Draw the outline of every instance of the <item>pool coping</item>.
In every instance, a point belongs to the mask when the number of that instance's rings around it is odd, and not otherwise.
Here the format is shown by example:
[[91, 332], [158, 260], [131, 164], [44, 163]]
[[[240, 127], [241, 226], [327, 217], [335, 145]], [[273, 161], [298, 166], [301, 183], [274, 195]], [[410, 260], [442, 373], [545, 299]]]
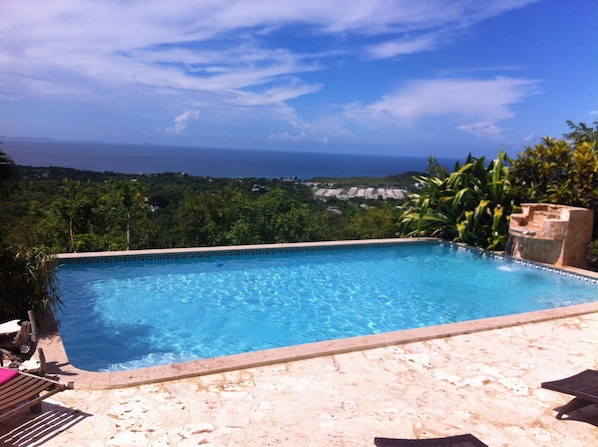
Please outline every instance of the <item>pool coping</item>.
[[[49, 362], [47, 368], [48, 374], [58, 374], [62, 380], [70, 382], [78, 389], [114, 389], [230, 371], [357, 351], [491, 330], [598, 312], [598, 301], [595, 302], [531, 312], [432, 326], [304, 344], [212, 358], [131, 370], [108, 372], [95, 372], [79, 369], [70, 363], [55, 320], [51, 313], [47, 316], [42, 332], [40, 343]], [[344, 241], [292, 244], [274, 244], [231, 247], [213, 247], [182, 249], [73, 254], [57, 255], [58, 259], [113, 257], [195, 253], [204, 251], [219, 252], [237, 250], [252, 250], [346, 246], [373, 245], [408, 242], [412, 244], [421, 241], [440, 241], [434, 238], [412, 238], [408, 239], [385, 239], [354, 241]], [[591, 278], [598, 279], [598, 273], [575, 268], [557, 268], [548, 264], [542, 268], [559, 270]]]

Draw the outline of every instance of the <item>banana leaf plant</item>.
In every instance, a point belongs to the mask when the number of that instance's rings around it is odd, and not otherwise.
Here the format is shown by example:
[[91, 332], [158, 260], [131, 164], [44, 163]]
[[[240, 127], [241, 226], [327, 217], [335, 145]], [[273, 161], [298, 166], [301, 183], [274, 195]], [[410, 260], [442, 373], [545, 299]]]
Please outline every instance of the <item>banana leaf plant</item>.
[[470, 154], [463, 165], [457, 164], [453, 172], [443, 178], [423, 176], [414, 177], [423, 186], [421, 193], [410, 195], [402, 210], [397, 233], [403, 237], [424, 236], [437, 237], [458, 242], [462, 242], [491, 250], [501, 250], [505, 248], [508, 236], [509, 218], [513, 208], [513, 200], [510, 190], [508, 158], [502, 150], [496, 158], [486, 166], [485, 157], [477, 159]]

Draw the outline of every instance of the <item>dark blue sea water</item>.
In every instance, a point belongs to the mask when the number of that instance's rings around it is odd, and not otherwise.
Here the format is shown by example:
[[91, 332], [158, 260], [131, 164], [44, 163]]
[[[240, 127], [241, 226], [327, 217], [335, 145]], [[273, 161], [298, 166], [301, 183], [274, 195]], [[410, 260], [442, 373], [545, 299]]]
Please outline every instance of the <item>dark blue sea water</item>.
[[[268, 178], [295, 177], [304, 180], [319, 176], [336, 177], [372, 176], [380, 177], [412, 171], [426, 172], [427, 157], [400, 157], [376, 155], [250, 150], [148, 145], [125, 145], [34, 139], [20, 139], [2, 138], [2, 149], [20, 166], [57, 166], [102, 172], [107, 171], [122, 173], [142, 173], [185, 172], [191, 175], [202, 176], [241, 178], [247, 177]], [[455, 165], [453, 160], [439, 160], [448, 167]]]

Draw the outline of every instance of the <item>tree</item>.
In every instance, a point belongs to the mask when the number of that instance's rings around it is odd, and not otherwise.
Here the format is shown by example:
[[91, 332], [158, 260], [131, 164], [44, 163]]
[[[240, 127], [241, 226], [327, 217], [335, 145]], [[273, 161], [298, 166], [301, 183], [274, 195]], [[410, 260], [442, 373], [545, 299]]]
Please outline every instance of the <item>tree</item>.
[[347, 225], [348, 236], [352, 239], [370, 239], [391, 238], [396, 236], [397, 228], [397, 222], [398, 212], [395, 206], [386, 206], [378, 208], [373, 208], [361, 209], [352, 216]]
[[128, 180], [112, 179], [106, 182], [84, 182], [64, 179], [57, 196], [48, 207], [43, 219], [36, 227], [36, 237], [48, 244], [57, 252], [128, 250], [132, 248], [157, 248], [162, 245], [156, 225], [150, 220], [151, 210], [144, 195], [140, 184]]
[[[16, 317], [25, 318], [29, 309], [43, 313], [49, 306], [56, 306], [61, 304], [59, 293], [55, 281], [55, 263], [52, 253], [46, 248], [34, 248], [25, 246], [17, 247], [8, 247], [3, 238], [0, 242], [0, 321]], [[0, 195], [3, 200], [9, 200], [10, 196], [17, 186], [20, 176], [11, 157], [0, 150]]]
[[175, 231], [179, 234], [179, 239], [182, 246], [203, 246], [218, 245], [223, 242], [221, 238], [226, 232], [224, 224], [224, 216], [229, 214], [229, 203], [223, 197], [234, 199], [235, 192], [227, 188], [225, 191], [213, 195], [209, 193], [199, 191], [191, 194], [188, 194], [176, 212], [176, 220], [178, 224]]
[[549, 202], [564, 205], [583, 207], [594, 210], [594, 238], [598, 238], [598, 120], [595, 129], [589, 127], [583, 123], [576, 125], [568, 120], [568, 125], [573, 131], [564, 135], [566, 139], [556, 139], [548, 137], [544, 137], [541, 142], [531, 147], [527, 147], [512, 163], [510, 178], [518, 202]]
[[598, 211], [598, 153], [594, 148], [594, 144], [587, 142], [576, 144], [570, 152], [570, 158], [566, 171], [563, 170], [560, 178], [549, 185], [548, 190], [548, 199], [552, 202], [574, 206], [584, 207], [593, 210]]
[[323, 223], [322, 214], [315, 212], [306, 204], [293, 197], [289, 192], [276, 187], [256, 196], [236, 188], [227, 187], [222, 191], [213, 193], [199, 192], [188, 195], [177, 212], [178, 230], [182, 244], [189, 246], [233, 245], [271, 243], [282, 243], [321, 240], [328, 226]]
[[139, 182], [128, 180], [109, 180], [102, 190], [99, 207], [99, 211], [104, 221], [102, 244], [104, 250], [124, 250], [155, 247], [151, 242], [155, 235], [155, 228], [149, 221], [150, 209], [143, 193], [143, 187]]
[[433, 156], [429, 156], [427, 162], [427, 167], [426, 172], [428, 177], [436, 177], [442, 179], [446, 178], [448, 176], [448, 172], [445, 166], [444, 166], [438, 162], [437, 158]]
[[571, 198], [571, 202], [590, 209], [594, 210], [594, 227], [595, 237], [598, 237], [598, 120], [594, 121], [594, 128], [588, 126], [583, 122], [576, 125], [568, 119], [567, 124], [572, 131], [563, 135], [573, 144], [572, 160], [572, 164], [569, 177], [569, 188], [563, 188], [572, 190]]
[[528, 147], [512, 161], [510, 177], [516, 196], [522, 201], [546, 202], [550, 200], [550, 189], [562, 183], [568, 176], [572, 165], [571, 147], [567, 141], [555, 139], [550, 137], [544, 137], [541, 142], [536, 144], [532, 147]]
[[85, 183], [64, 178], [58, 195], [50, 205], [43, 219], [36, 229], [37, 236], [57, 252], [67, 252], [92, 251], [100, 249], [100, 229], [104, 228], [103, 219], [99, 211], [100, 191], [96, 184], [89, 181]]
[[587, 143], [592, 143], [596, 145], [598, 141], [598, 120], [594, 121], [594, 128], [588, 126], [582, 122], [578, 124], [573, 123], [571, 120], [567, 120], [566, 122], [568, 126], [572, 131], [563, 135], [568, 140], [574, 142], [574, 144]]
[[0, 149], [0, 199], [7, 200], [11, 194], [15, 191], [18, 186], [21, 177], [17, 168], [13, 160], [10, 156]]
[[226, 244], [232, 245], [251, 244], [257, 244], [262, 243], [263, 239], [257, 228], [258, 223], [257, 214], [257, 203], [258, 197], [252, 196], [245, 192], [235, 190], [226, 200], [229, 206], [224, 219], [226, 222], [226, 231], [225, 238]]
[[285, 190], [278, 188], [273, 188], [257, 199], [254, 211], [254, 233], [260, 237], [260, 243], [287, 243], [320, 240], [323, 226], [319, 223], [319, 216], [312, 213], [308, 205], [295, 199]]

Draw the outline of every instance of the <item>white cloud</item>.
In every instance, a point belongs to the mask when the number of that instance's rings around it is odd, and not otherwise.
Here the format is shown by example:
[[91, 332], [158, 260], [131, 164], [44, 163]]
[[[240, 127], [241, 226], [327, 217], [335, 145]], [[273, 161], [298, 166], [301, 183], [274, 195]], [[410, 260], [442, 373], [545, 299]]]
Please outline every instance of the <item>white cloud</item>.
[[301, 132], [294, 134], [288, 132], [284, 132], [272, 134], [268, 137], [269, 140], [276, 141], [298, 142], [302, 142], [311, 141], [323, 144], [328, 144], [329, 140], [328, 136], [315, 136], [308, 133], [302, 130]]
[[[334, 105], [324, 95], [330, 86], [316, 76], [338, 64], [360, 64], [363, 60], [384, 59], [437, 49], [452, 43], [460, 34], [482, 21], [526, 5], [537, 0], [429, 0], [421, 3], [410, 0], [371, 0], [347, 4], [346, 0], [313, 0], [291, 1], [267, 0], [214, 0], [166, 2], [156, 1], [83, 2], [76, 0], [28, 0], [2, 3], [0, 19], [0, 97], [14, 103], [41, 100], [78, 101], [74, 109], [106, 109], [121, 107], [121, 116], [150, 116], [154, 121], [142, 124], [152, 131], [165, 120], [164, 111], [180, 109], [180, 104], [190, 104], [162, 134], [181, 135], [191, 131], [189, 124], [201, 116], [194, 106], [206, 112], [201, 118], [223, 128], [256, 129], [261, 123], [273, 139], [320, 141], [351, 138], [355, 133], [383, 135], [379, 130], [389, 119], [400, 122], [437, 115], [458, 116], [461, 121], [455, 125], [468, 133], [500, 133], [499, 122], [513, 115], [512, 105], [529, 95], [536, 83], [522, 79], [499, 78], [492, 80], [459, 79], [413, 81], [396, 92], [346, 114], [335, 113], [343, 102], [355, 101], [359, 93], [347, 99], [339, 94]], [[319, 95], [307, 118], [294, 108], [308, 95]], [[285, 27], [319, 43], [313, 48], [287, 36]]]
[[235, 92], [235, 97], [233, 102], [240, 105], [251, 106], [259, 106], [284, 103], [289, 100], [318, 91], [321, 87], [320, 85], [305, 85], [301, 83], [293, 83], [288, 85], [272, 87], [260, 92], [246, 92], [239, 90]]
[[439, 116], [452, 117], [461, 121], [459, 129], [478, 135], [498, 136], [501, 130], [497, 123], [515, 116], [511, 107], [537, 91], [538, 81], [499, 77], [487, 80], [471, 79], [444, 79], [420, 80], [409, 83], [398, 92], [384, 97], [379, 101], [369, 105], [360, 110], [355, 110], [351, 113], [384, 116], [400, 124], [405, 124], [422, 117]]
[[412, 54], [418, 52], [431, 50], [439, 45], [438, 37], [434, 35], [428, 35], [417, 38], [405, 38], [388, 41], [378, 45], [373, 45], [368, 48], [368, 52], [371, 57], [378, 59], [390, 58], [400, 55]]
[[5, 3], [0, 20], [0, 60], [8, 69], [8, 82], [15, 77], [34, 79], [41, 78], [47, 82], [70, 84], [74, 77], [115, 85], [126, 85], [139, 82], [148, 86], [196, 90], [244, 89], [275, 81], [280, 77], [318, 69], [318, 60], [327, 54], [301, 54], [284, 47], [274, 48], [264, 45], [263, 37], [284, 26], [302, 24], [310, 35], [381, 36], [378, 42], [363, 46], [359, 44], [349, 47], [356, 57], [365, 56], [384, 58], [428, 50], [446, 41], [447, 29], [459, 29], [527, 3], [533, 0], [479, 2], [475, 1], [448, 2], [444, 0], [431, 0], [424, 3], [407, 0], [355, 2], [348, 9], [344, 0], [304, 0], [300, 2], [260, 1], [239, 0], [233, 1], [206, 0], [201, 2], [120, 2], [113, 3], [57, 0], [51, 2], [37, 1]]
[[187, 128], [189, 122], [197, 120], [200, 116], [200, 112], [196, 110], [188, 110], [178, 115], [174, 120], [174, 125], [165, 129], [165, 132], [169, 134], [178, 135], [183, 134]]
[[536, 139], [534, 134], [532, 133], [530, 133], [528, 134], [521, 139], [525, 142], [530, 142]]
[[501, 137], [503, 129], [494, 122], [475, 122], [458, 126], [458, 129], [468, 132], [477, 136], [496, 137]]

